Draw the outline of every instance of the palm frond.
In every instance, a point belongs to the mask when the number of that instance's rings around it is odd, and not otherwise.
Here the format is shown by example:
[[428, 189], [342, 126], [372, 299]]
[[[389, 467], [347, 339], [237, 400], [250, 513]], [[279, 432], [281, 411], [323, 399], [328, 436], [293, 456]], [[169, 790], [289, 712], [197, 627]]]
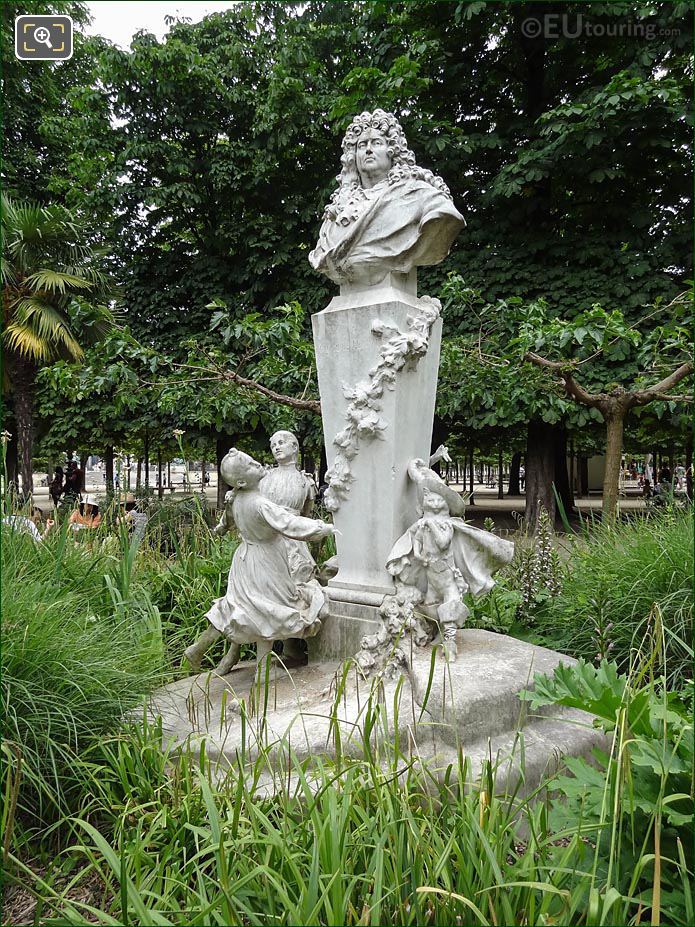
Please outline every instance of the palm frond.
[[84, 356], [79, 341], [93, 342], [114, 324], [114, 314], [101, 304], [113, 295], [107, 276], [99, 270], [97, 259], [86, 232], [70, 210], [61, 205], [43, 206], [36, 203], [16, 201], [2, 196], [2, 242], [5, 334], [4, 341], [7, 348], [27, 356], [40, 363], [59, 357], [76, 360]]
[[38, 363], [47, 362], [51, 359], [51, 351], [46, 342], [39, 338], [30, 326], [15, 321], [10, 323], [4, 333], [4, 340], [8, 349], [16, 352]]
[[61, 327], [69, 327], [69, 321], [63, 312], [53, 303], [37, 294], [18, 300], [15, 307], [15, 316], [14, 320], [22, 324], [31, 326], [38, 334], [44, 337], [50, 337]]
[[66, 294], [71, 289], [88, 290], [94, 287], [93, 282], [77, 274], [43, 268], [27, 276], [25, 280], [25, 286], [54, 293]]

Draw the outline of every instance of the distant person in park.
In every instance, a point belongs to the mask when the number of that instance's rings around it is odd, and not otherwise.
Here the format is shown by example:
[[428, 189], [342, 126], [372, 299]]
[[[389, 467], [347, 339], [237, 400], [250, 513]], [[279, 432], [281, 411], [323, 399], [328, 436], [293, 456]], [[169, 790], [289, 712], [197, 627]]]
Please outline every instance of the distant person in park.
[[441, 178], [416, 165], [414, 153], [409, 149], [403, 129], [393, 114], [378, 109], [373, 112], [364, 112], [353, 119], [342, 141], [342, 167], [338, 186], [326, 207], [317, 245], [308, 257], [312, 267], [338, 284], [378, 285], [390, 272], [408, 274], [414, 267], [438, 264], [448, 255], [452, 242], [465, 222], [455, 206], [448, 188]]
[[30, 534], [34, 540], [41, 541], [55, 525], [55, 521], [50, 518], [46, 520], [45, 529], [43, 526], [43, 515], [42, 510], [38, 507], [34, 506], [31, 510], [31, 516], [11, 515], [3, 517], [2, 523], [14, 530], [24, 533]]
[[[661, 478], [655, 487], [653, 497], [654, 505], [659, 506], [666, 506], [674, 502], [674, 497], [673, 486], [670, 479]], [[664, 475], [671, 476], [669, 468], [663, 468], [660, 472], [660, 478]]]
[[519, 467], [519, 483], [520, 491], [524, 492], [525, 486], [525, 468], [523, 465]]
[[64, 491], [66, 499], [77, 502], [83, 489], [83, 474], [76, 461], [70, 459], [67, 464], [67, 470], [65, 478], [65, 489]]
[[136, 501], [133, 495], [129, 494], [126, 499], [124, 506], [125, 514], [118, 519], [119, 523], [124, 523], [127, 527], [133, 538], [140, 540], [144, 538], [146, 527], [149, 521], [149, 517], [146, 512], [140, 510], [140, 506]]
[[671, 471], [668, 465], [663, 465], [659, 472], [659, 483], [667, 483], [671, 484], [672, 480], [672, 476]]
[[651, 482], [649, 479], [645, 479], [643, 483], [642, 490], [642, 494], [643, 498], [647, 499], [651, 499], [653, 495], [651, 484]]
[[101, 517], [97, 500], [94, 496], [87, 494], [70, 516], [69, 523], [74, 532], [85, 528], [90, 529], [97, 528], [101, 523]]
[[64, 481], [64, 472], [62, 466], [57, 466], [54, 471], [54, 475], [49, 485], [49, 493], [52, 499], [54, 507], [58, 507], [60, 499], [65, 490]]
[[675, 473], [675, 488], [683, 492], [686, 488], [686, 468], [682, 465], [678, 464], [675, 468], [674, 475]]
[[217, 530], [222, 534], [234, 523], [243, 541], [233, 555], [226, 594], [215, 601], [206, 616], [211, 626], [184, 653], [194, 672], [199, 672], [203, 654], [223, 634], [232, 645], [216, 671], [221, 674], [228, 672], [239, 661], [241, 644], [256, 642], [258, 664], [270, 652], [274, 641], [312, 636], [319, 630], [326, 603], [325, 592], [314, 578], [302, 583], [291, 572], [287, 540], [318, 540], [335, 533], [332, 525], [298, 515], [287, 508], [276, 504], [262, 494], [259, 485], [266, 474], [265, 467], [244, 453], [234, 448], [222, 459], [219, 472], [232, 489], [227, 495], [224, 515]]

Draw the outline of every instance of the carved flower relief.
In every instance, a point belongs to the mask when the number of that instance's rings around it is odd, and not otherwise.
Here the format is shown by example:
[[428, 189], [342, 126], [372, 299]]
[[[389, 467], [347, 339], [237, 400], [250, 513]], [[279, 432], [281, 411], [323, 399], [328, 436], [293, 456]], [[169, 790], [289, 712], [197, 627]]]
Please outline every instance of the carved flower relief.
[[353, 437], [352, 430], [349, 426], [336, 434], [333, 441], [334, 445], [342, 449], [345, 457], [348, 459], [352, 459], [357, 453], [357, 447]]
[[349, 484], [354, 480], [350, 467], [350, 460], [354, 459], [359, 449], [359, 439], [372, 440], [381, 436], [388, 424], [380, 416], [381, 404], [376, 400], [383, 395], [384, 385], [393, 390], [396, 380], [396, 373], [406, 366], [415, 366], [428, 349], [430, 328], [439, 315], [440, 301], [424, 297], [419, 315], [408, 316], [408, 332], [401, 332], [394, 324], [375, 319], [371, 325], [371, 331], [383, 339], [390, 331], [391, 335], [381, 346], [379, 362], [369, 371], [369, 380], [359, 382], [352, 387], [343, 386], [343, 394], [349, 401], [345, 414], [347, 426], [335, 435], [333, 443], [338, 449], [333, 467], [327, 473], [328, 489], [324, 498], [329, 511], [336, 511], [349, 493]]

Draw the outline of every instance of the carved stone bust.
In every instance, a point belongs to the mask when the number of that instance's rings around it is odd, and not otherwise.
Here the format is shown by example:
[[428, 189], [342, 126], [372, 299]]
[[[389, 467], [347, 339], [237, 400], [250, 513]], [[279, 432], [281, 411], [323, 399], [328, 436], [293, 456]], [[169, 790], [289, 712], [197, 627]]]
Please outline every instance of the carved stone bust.
[[414, 153], [408, 148], [403, 130], [393, 114], [377, 109], [373, 113], [365, 112], [354, 118], [343, 139], [342, 170], [337, 179], [339, 184], [326, 208], [317, 244], [309, 256], [312, 267], [338, 284], [376, 285], [390, 273], [408, 274], [414, 267], [438, 264], [448, 255], [453, 240], [465, 223], [463, 218], [454, 205], [449, 190], [441, 178], [416, 165]]

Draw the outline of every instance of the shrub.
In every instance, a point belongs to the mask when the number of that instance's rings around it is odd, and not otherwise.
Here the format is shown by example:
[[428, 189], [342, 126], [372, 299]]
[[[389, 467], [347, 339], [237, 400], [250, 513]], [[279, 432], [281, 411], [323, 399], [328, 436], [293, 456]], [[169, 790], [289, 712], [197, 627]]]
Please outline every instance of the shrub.
[[671, 511], [657, 517], [639, 517], [619, 524], [594, 526], [578, 539], [560, 592], [546, 603], [536, 615], [536, 628], [547, 644], [574, 656], [597, 662], [604, 658], [614, 659], [622, 671], [627, 670], [648, 631], [652, 640], [663, 637], [663, 671], [668, 683], [676, 687], [692, 675], [692, 603], [693, 551], [691, 513]]

